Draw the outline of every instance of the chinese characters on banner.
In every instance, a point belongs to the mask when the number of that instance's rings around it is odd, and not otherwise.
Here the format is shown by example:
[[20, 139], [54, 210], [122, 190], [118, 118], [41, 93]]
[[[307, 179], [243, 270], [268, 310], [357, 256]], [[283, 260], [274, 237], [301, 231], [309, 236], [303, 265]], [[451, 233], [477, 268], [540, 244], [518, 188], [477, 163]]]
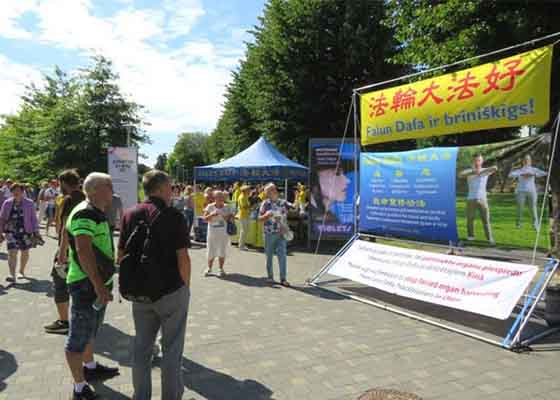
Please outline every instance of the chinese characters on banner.
[[108, 171], [112, 178], [114, 191], [121, 198], [124, 210], [136, 205], [138, 201], [138, 183], [137, 148], [133, 147], [110, 147], [108, 150]]
[[360, 240], [356, 240], [348, 250], [333, 263], [328, 273], [397, 295], [504, 320], [510, 316], [513, 309], [538, 270], [537, 266], [502, 262], [491, 260], [453, 256], [390, 246]]
[[354, 165], [356, 146], [352, 143], [344, 143], [341, 147], [341, 139], [310, 139], [310, 178], [311, 182], [309, 204], [310, 222], [309, 226], [311, 240], [324, 239], [341, 239], [350, 238], [354, 231], [355, 218], [354, 193], [356, 175], [354, 171]]
[[458, 242], [456, 218], [455, 177], [457, 148], [429, 148], [415, 151], [384, 153], [362, 153], [360, 157], [360, 231], [373, 233], [384, 236], [405, 237], [430, 241]]
[[549, 106], [552, 46], [548, 46], [480, 66], [452, 73], [409, 84], [361, 95], [361, 141], [363, 145], [417, 138], [443, 135], [513, 126], [545, 124], [549, 118]]

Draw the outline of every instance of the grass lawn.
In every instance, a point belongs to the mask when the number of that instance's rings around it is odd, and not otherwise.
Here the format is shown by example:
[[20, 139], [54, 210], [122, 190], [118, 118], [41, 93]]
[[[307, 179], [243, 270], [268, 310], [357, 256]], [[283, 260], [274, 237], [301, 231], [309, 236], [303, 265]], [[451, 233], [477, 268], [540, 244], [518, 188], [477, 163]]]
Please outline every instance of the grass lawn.
[[[506, 247], [533, 248], [536, 237], [536, 232], [532, 225], [532, 220], [527, 205], [525, 208], [522, 219], [522, 226], [520, 229], [516, 228], [516, 223], [517, 207], [515, 199], [515, 194], [511, 193], [489, 194], [488, 198], [490, 209], [490, 218], [493, 235], [498, 247]], [[466, 217], [466, 197], [458, 195], [456, 205], [457, 225], [459, 236], [463, 240], [467, 238]], [[549, 248], [549, 239], [548, 206], [545, 211], [545, 215], [543, 224], [540, 235], [539, 246], [543, 251]], [[482, 245], [486, 243], [484, 232], [478, 213], [475, 219], [475, 245]], [[539, 197], [538, 215], [540, 216], [542, 204], [542, 196]]]

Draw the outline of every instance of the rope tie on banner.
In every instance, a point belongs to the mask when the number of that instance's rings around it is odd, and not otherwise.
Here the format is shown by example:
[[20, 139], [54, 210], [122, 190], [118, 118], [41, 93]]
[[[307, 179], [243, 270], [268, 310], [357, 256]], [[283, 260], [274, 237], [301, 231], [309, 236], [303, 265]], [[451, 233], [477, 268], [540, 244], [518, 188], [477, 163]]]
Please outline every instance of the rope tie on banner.
[[[355, 89], [354, 92], [359, 92], [381, 86], [390, 83], [397, 82], [422, 75], [460, 65], [467, 63], [471, 61], [477, 60], [526, 46], [530, 45], [534, 45], [539, 42], [557, 37], [560, 37], [560, 31], [552, 34], [538, 38], [533, 39], [522, 43], [497, 50], [464, 59], [448, 64], [413, 73], [403, 76], [368, 85]], [[552, 43], [553, 46], [560, 42], [560, 39]]]
[[560, 112], [559, 112], [552, 126], [551, 135], [551, 153], [551, 157], [549, 161], [549, 165], [545, 187], [543, 201], [541, 209], [541, 213], [537, 229], [536, 237], [533, 249], [532, 260], [532, 264], [535, 264], [537, 250], [540, 239], [542, 228], [545, 210], [548, 204], [547, 198], [549, 194], [549, 189], [552, 170], [558, 140], [558, 136], [560, 124]]
[[[339, 153], [336, 164], [336, 170], [338, 171], [340, 164], [342, 156], [343, 148], [347, 135], [350, 119], [354, 106], [354, 97], [352, 97], [346, 120], [345, 127], [342, 140], [339, 149]], [[317, 265], [317, 257], [319, 250], [320, 243], [322, 238], [323, 229], [320, 229], [318, 238], [317, 243], [314, 254], [315, 258], [315, 268]], [[332, 197], [334, 190], [334, 184], [331, 184], [330, 187], [329, 197]], [[328, 214], [324, 213], [321, 225], [324, 226]], [[311, 226], [310, 233], [312, 228], [312, 221], [309, 217], [309, 223]], [[311, 191], [311, 184], [309, 189]]]

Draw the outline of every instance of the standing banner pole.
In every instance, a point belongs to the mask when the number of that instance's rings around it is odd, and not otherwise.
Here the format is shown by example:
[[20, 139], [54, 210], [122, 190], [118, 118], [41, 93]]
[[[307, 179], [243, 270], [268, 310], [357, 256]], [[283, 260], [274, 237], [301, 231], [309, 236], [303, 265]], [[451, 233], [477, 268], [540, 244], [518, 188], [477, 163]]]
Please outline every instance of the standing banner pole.
[[558, 260], [552, 259], [545, 267], [543, 274], [544, 277], [548, 269], [549, 271], [548, 276], [544, 280], [543, 284], [540, 288], [536, 285], [532, 292], [536, 292], [538, 289], [538, 294], [532, 298], [528, 299], [533, 301], [532, 305], [527, 313], [527, 315], [521, 324], [516, 334], [511, 343], [512, 346], [515, 346], [520, 340], [521, 335], [523, 331], [531, 316], [543, 295], [550, 281], [554, 275], [558, 267]]
[[360, 151], [360, 143], [358, 139], [358, 92], [354, 91], [352, 99], [352, 105], [354, 109], [354, 153], [355, 151], [354, 160], [354, 195], [353, 199], [354, 215], [354, 235], [358, 235], [358, 216], [359, 208], [358, 204], [359, 194], [359, 179], [358, 162]]
[[[556, 147], [558, 144], [557, 142], [560, 123], [560, 112], [559, 112], [553, 125], [556, 125], [556, 127], [551, 135], [555, 135], [551, 139], [551, 144], [552, 148], [547, 177], [544, 193], [543, 202], [541, 209], [541, 213], [537, 229], [535, 243], [534, 242], [533, 255], [532, 262], [535, 263], [536, 256], [538, 245], [540, 238], [544, 216], [545, 210], [548, 205], [547, 197], [548, 197], [550, 181], [551, 177], [555, 153]], [[550, 243], [551, 247], [553, 246], [553, 243]]]

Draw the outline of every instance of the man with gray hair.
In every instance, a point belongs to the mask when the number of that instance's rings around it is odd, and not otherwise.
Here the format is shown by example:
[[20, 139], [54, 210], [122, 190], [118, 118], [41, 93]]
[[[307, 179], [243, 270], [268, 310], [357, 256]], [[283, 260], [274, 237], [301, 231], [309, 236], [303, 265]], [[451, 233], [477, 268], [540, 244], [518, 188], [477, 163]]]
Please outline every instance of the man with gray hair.
[[98, 398], [87, 383], [99, 379], [114, 377], [118, 374], [118, 368], [110, 368], [94, 362], [93, 343], [105, 315], [106, 306], [113, 298], [111, 293], [114, 268], [114, 247], [105, 212], [111, 207], [112, 193], [112, 181], [109, 175], [101, 173], [90, 173], [82, 184], [87, 199], [75, 207], [67, 218], [66, 227], [69, 245], [69, 268], [67, 276], [68, 289], [71, 297], [70, 328], [65, 347], [67, 362], [74, 380], [73, 400], [88, 400]]
[[[157, 333], [161, 328], [163, 357], [161, 372], [162, 377], [161, 398], [165, 400], [181, 399], [184, 391], [182, 371], [182, 361], [190, 294], [190, 283], [191, 267], [188, 252], [188, 235], [186, 221], [180, 211], [171, 206], [173, 192], [170, 178], [164, 171], [152, 170], [143, 175], [143, 188], [148, 200], [125, 212], [122, 220], [121, 233], [119, 243], [119, 259], [121, 263], [120, 287], [123, 294], [133, 301], [132, 309], [135, 328], [132, 374], [135, 400], [148, 400], [152, 398], [152, 386], [151, 377], [153, 350]], [[144, 236], [137, 238], [140, 226], [150, 226]], [[134, 250], [136, 241], [143, 244], [140, 258]], [[141, 285], [147, 281], [150, 285]]]

